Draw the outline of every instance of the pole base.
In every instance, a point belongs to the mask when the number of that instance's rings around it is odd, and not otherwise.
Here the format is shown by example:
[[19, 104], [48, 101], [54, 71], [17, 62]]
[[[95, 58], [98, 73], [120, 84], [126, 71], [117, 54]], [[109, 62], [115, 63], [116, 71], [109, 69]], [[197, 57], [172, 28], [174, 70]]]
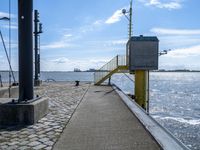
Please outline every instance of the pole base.
[[34, 80], [34, 86], [39, 86], [43, 83], [42, 82], [41, 80]]
[[31, 125], [36, 123], [48, 113], [48, 99], [46, 98], [39, 98], [39, 99], [34, 101], [34, 100], [22, 103], [15, 103], [9, 102], [12, 100], [10, 99], [6, 99], [0, 101], [2, 102], [0, 105], [0, 126], [4, 126], [21, 125]]

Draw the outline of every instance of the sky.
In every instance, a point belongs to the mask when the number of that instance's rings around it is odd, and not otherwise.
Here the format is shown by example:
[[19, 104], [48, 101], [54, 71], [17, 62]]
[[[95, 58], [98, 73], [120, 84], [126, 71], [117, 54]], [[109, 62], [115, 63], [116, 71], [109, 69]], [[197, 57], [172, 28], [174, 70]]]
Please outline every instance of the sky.
[[[97, 69], [117, 55], [125, 55], [126, 43], [128, 39], [128, 21], [121, 12], [122, 9], [129, 9], [130, 0], [78, 0], [74, 1], [64, 0], [34, 0], [34, 9], [38, 9], [40, 13], [40, 20], [43, 24], [43, 30], [44, 32], [41, 36], [41, 70], [46, 71], [71, 71], [77, 68], [84, 70], [91, 68]], [[199, 7], [200, 5], [200, 0], [133, 0], [133, 35], [136, 36], [140, 35], [149, 36], [157, 36], [159, 40], [159, 51], [171, 49], [171, 51], [166, 55], [159, 57], [159, 69], [165, 69], [169, 70], [176, 69], [181, 69], [200, 70], [200, 21], [199, 17], [200, 11]], [[11, 42], [11, 62], [14, 70], [18, 70], [18, 41], [17, 4], [17, 0], [11, 0], [11, 31], [12, 35]], [[8, 65], [5, 53], [2, 46], [2, 42], [0, 40], [0, 70], [8, 70]], [[7, 47], [9, 42], [8, 33], [8, 22], [0, 20], [0, 30], [2, 31]], [[0, 17], [8, 16], [8, 0], [0, 0]]]

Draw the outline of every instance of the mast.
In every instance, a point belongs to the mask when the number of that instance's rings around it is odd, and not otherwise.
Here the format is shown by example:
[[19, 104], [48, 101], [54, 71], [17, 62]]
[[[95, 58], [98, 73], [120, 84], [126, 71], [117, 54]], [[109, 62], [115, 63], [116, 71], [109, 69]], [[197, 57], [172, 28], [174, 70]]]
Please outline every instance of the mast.
[[129, 39], [131, 39], [132, 33], [132, 0], [130, 1], [130, 5], [129, 16], [130, 14], [129, 19]]

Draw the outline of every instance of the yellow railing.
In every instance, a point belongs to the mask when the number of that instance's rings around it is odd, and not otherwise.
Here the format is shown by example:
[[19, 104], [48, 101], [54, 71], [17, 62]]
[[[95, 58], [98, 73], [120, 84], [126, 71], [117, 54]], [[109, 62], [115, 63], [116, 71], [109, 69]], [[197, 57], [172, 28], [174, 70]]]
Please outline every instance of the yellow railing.
[[127, 70], [128, 68], [126, 64], [126, 56], [120, 55], [118, 55], [115, 57], [110, 61], [94, 73], [94, 81], [95, 85], [98, 85], [105, 81], [107, 79], [115, 73], [119, 71], [120, 70]]

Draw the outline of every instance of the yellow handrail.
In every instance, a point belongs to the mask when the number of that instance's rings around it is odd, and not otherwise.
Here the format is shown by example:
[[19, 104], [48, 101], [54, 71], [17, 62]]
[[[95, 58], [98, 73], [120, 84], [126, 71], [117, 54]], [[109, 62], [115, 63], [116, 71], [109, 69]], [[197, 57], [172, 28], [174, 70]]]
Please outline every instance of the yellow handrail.
[[102, 67], [94, 73], [94, 83], [97, 85], [101, 84], [103, 82], [113, 74], [117, 72], [119, 71], [117, 70], [127, 70], [126, 60], [126, 56], [120, 55], [118, 55], [116, 56]]

